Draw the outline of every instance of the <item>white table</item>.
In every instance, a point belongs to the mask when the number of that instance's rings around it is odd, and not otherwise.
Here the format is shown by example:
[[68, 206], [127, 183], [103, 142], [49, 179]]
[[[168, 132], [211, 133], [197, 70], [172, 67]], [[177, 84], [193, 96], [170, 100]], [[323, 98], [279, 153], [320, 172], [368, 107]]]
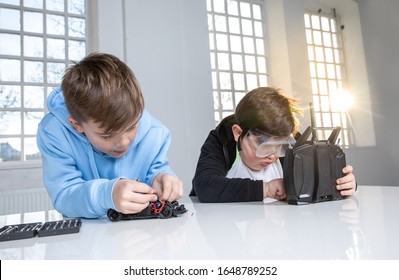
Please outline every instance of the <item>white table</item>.
[[[305, 260], [316, 259], [326, 260], [335, 259], [367, 259], [376, 260], [399, 259], [399, 187], [360, 186], [356, 195], [341, 201], [326, 202], [302, 206], [289, 205], [285, 202], [274, 201], [243, 203], [204, 204], [199, 202], [194, 198], [185, 198], [181, 201], [188, 210], [183, 216], [169, 219], [157, 219], [111, 222], [107, 219], [84, 219], [79, 233], [66, 235], [0, 242], [0, 259], [117, 259], [150, 259], [154, 260], [173, 259], [205, 260], [214, 259], [267, 259], [286, 260], [301, 259]], [[0, 216], [0, 225], [55, 220], [63, 218], [60, 214], [53, 210]]]

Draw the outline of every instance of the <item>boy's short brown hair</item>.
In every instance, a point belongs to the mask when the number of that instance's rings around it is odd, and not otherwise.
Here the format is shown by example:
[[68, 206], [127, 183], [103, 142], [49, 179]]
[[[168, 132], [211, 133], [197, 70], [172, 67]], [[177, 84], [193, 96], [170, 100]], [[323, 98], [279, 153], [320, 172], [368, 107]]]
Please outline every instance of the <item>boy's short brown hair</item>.
[[84, 122], [91, 120], [99, 124], [107, 133], [125, 128], [137, 122], [144, 109], [144, 99], [138, 81], [130, 68], [123, 62], [115, 56], [110, 54], [98, 53], [91, 53], [82, 60], [66, 70], [61, 84], [67, 108], [72, 117], [79, 122]]
[[271, 135], [284, 137], [297, 132], [298, 122], [294, 114], [300, 112], [296, 106], [297, 100], [283, 95], [281, 90], [270, 87], [260, 87], [251, 91], [244, 96], [236, 107], [235, 114], [236, 120], [243, 130], [258, 129]]

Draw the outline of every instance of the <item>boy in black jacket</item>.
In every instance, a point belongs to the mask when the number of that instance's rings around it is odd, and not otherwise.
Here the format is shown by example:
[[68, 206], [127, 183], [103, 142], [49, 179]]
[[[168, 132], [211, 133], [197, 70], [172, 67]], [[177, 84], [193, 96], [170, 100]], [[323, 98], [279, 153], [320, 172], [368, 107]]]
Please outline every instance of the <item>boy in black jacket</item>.
[[[202, 147], [193, 182], [193, 186], [190, 196], [197, 196], [201, 202], [225, 202], [260, 201], [266, 198], [272, 198], [280, 200], [286, 199], [283, 183], [283, 173], [281, 164], [278, 159], [284, 156], [285, 152], [284, 148], [295, 142], [292, 135], [297, 133], [298, 123], [294, 113], [300, 111], [295, 107], [296, 100], [285, 96], [277, 89], [269, 87], [262, 87], [253, 90], [244, 96], [237, 106], [235, 114], [227, 117], [213, 130], [209, 134]], [[342, 170], [345, 176], [337, 180], [337, 188], [343, 196], [354, 195], [356, 188], [356, 182], [352, 166], [348, 165]]]

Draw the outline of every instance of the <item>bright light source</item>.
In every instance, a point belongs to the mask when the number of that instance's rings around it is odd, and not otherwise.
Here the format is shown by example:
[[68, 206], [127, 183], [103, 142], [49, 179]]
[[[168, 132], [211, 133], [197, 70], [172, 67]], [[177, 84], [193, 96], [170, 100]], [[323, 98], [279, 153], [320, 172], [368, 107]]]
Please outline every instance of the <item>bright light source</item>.
[[346, 112], [349, 110], [353, 103], [353, 99], [352, 95], [348, 92], [344, 90], [341, 89], [331, 93], [330, 97], [331, 105], [333, 111]]

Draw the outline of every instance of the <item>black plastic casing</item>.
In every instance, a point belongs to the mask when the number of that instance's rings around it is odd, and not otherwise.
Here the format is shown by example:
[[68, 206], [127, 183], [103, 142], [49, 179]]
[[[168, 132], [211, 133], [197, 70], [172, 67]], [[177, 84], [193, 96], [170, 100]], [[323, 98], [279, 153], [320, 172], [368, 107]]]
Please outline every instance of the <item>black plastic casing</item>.
[[344, 198], [336, 188], [336, 180], [344, 176], [342, 170], [346, 165], [346, 160], [345, 155], [341, 148], [335, 143], [341, 128], [339, 127], [335, 128], [328, 140], [307, 140], [313, 129], [309, 127], [292, 148], [288, 149], [285, 156], [283, 166], [285, 190], [289, 204], [297, 205], [327, 201], [339, 200]]

